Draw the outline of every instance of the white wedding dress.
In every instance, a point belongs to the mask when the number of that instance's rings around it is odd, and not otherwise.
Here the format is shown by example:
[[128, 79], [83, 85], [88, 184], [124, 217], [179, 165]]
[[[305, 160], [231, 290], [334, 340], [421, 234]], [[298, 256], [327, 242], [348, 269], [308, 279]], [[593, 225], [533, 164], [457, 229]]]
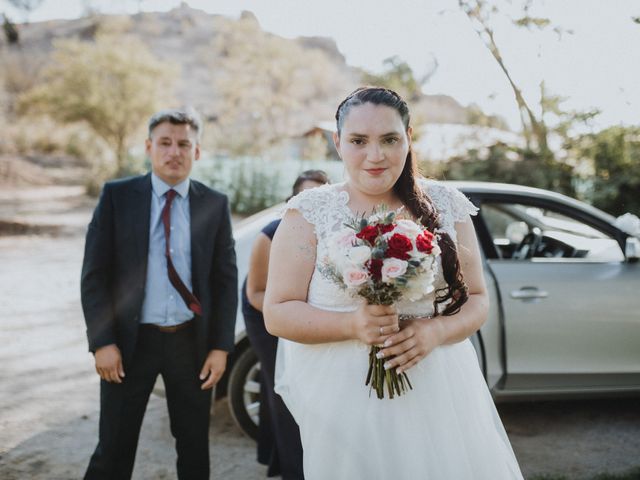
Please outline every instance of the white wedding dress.
[[[484, 480], [523, 479], [506, 434], [480, 370], [475, 352], [469, 340], [438, 348], [407, 372], [414, 389], [399, 397], [379, 399], [365, 385], [369, 346], [357, 341], [349, 341], [312, 345], [301, 344], [281, 339], [278, 347], [276, 371], [276, 392], [281, 395], [300, 427], [304, 456], [305, 480], [408, 480], [419, 479], [442, 480]], [[322, 275], [318, 268], [326, 254], [326, 242], [328, 234], [342, 227], [352, 214], [347, 205], [349, 199], [342, 183], [304, 191], [289, 201], [286, 208], [299, 210], [307, 221], [314, 226], [318, 241], [316, 266], [308, 289], [308, 303], [316, 308], [334, 311], [351, 311], [356, 309], [358, 300], [351, 297]], [[421, 185], [430, 195], [440, 215], [442, 228], [455, 240], [454, 223], [465, 219], [477, 210], [459, 191], [437, 182], [421, 180]], [[433, 311], [433, 296], [414, 303], [398, 303], [399, 312], [407, 314], [430, 315]], [[442, 285], [444, 281], [440, 272], [435, 286]]]

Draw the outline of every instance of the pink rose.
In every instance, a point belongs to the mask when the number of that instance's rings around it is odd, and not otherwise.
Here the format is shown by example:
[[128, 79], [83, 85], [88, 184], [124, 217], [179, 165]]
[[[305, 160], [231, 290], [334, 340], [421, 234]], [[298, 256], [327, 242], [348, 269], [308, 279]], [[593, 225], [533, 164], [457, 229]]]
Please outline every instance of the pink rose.
[[359, 286], [367, 282], [369, 278], [369, 273], [365, 270], [354, 267], [347, 267], [343, 272], [343, 280], [346, 286], [350, 288]]
[[356, 234], [354, 230], [349, 228], [344, 229], [339, 231], [334, 234], [333, 241], [334, 245], [340, 249], [344, 249], [352, 247], [356, 244], [357, 240]]
[[381, 271], [382, 281], [387, 283], [396, 278], [401, 276], [406, 272], [408, 263], [406, 261], [395, 258], [388, 258], [383, 261], [383, 263]]

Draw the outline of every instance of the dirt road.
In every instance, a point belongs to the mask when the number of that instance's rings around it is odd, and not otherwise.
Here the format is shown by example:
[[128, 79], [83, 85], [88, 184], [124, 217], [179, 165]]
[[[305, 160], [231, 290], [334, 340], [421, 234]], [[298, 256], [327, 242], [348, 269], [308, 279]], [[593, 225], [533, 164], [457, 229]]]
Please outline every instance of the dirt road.
[[[0, 220], [12, 216], [23, 222], [63, 225], [54, 236], [0, 236], [0, 462], [0, 478], [4, 480], [24, 479], [49, 480], [81, 478], [97, 438], [98, 404], [98, 378], [92, 367], [92, 357], [87, 351], [79, 299], [79, 273], [83, 250], [82, 232], [88, 220], [91, 202], [72, 189], [46, 192], [38, 205], [24, 201], [11, 204], [10, 193], [0, 193]], [[572, 479], [586, 479], [603, 472], [617, 473], [640, 467], [640, 400], [619, 400], [503, 404], [499, 409], [526, 478], [542, 475], [563, 475]], [[255, 463], [254, 444], [234, 427], [223, 399], [216, 404], [210, 432], [213, 479], [248, 480], [265, 478], [265, 468]], [[134, 475], [136, 479], [175, 479], [174, 452], [164, 399], [152, 394], [143, 427]]]

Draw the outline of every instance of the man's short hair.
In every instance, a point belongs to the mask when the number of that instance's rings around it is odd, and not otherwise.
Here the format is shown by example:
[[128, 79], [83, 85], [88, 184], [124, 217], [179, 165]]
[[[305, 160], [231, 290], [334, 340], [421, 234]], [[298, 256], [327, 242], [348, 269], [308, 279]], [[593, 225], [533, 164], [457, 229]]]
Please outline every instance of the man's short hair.
[[152, 132], [159, 124], [166, 122], [176, 125], [189, 125], [194, 130], [198, 142], [200, 141], [202, 129], [202, 123], [199, 115], [196, 110], [190, 107], [180, 109], [172, 109], [162, 110], [152, 115], [148, 123], [148, 135], [150, 139]]

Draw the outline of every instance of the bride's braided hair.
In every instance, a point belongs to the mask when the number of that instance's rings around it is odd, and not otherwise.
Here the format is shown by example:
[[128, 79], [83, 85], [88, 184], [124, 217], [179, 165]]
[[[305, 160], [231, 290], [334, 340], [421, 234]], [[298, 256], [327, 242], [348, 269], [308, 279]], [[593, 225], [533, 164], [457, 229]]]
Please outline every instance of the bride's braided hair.
[[[461, 272], [460, 265], [455, 244], [446, 232], [439, 230], [441, 226], [435, 207], [429, 195], [420, 188], [416, 181], [419, 175], [416, 162], [410, 147], [401, 175], [393, 187], [395, 193], [412, 214], [431, 232], [438, 230], [438, 243], [441, 249], [441, 254], [443, 273], [447, 286], [438, 290], [434, 303], [435, 313], [438, 314], [438, 305], [445, 303], [442, 315], [451, 315], [457, 313], [468, 298], [468, 291]], [[350, 94], [339, 106], [336, 113], [337, 130], [339, 136], [342, 129], [344, 119], [352, 107], [368, 103], [387, 106], [397, 111], [400, 116], [406, 132], [410, 124], [410, 116], [407, 104], [395, 91], [381, 87], [361, 87]]]

